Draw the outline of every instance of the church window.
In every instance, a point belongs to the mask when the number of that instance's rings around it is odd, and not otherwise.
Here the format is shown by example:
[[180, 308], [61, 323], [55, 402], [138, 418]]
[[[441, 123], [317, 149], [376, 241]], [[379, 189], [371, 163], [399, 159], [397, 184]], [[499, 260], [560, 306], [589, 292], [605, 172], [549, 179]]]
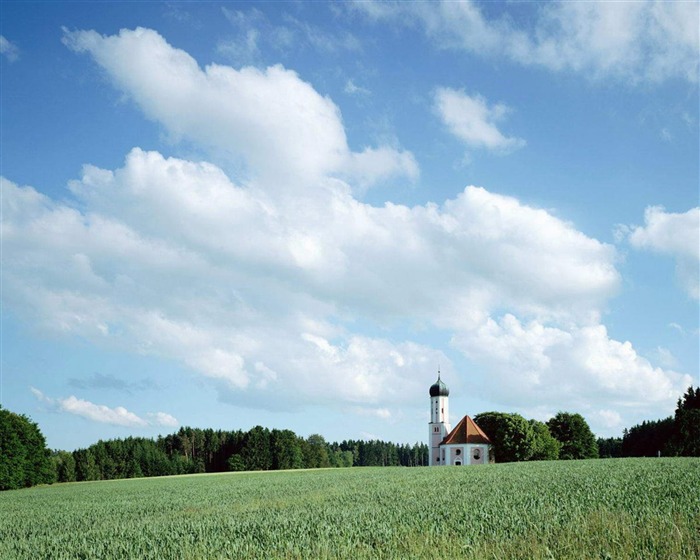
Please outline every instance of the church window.
[[456, 451], [456, 455], [458, 456], [461, 455], [461, 449], [457, 449]]

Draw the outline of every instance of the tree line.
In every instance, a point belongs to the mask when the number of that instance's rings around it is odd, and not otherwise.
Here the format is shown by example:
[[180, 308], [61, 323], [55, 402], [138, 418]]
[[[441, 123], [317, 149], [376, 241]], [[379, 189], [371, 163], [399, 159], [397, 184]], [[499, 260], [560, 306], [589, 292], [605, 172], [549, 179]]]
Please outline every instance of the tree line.
[[[184, 427], [172, 434], [155, 439], [131, 437], [98, 442], [86, 448], [73, 451], [50, 451], [38, 426], [26, 416], [10, 412], [0, 407], [0, 490], [12, 489], [56, 482], [99, 480], [212, 472], [365, 466], [423, 466], [428, 464], [428, 446], [422, 442], [411, 445], [380, 441], [346, 440], [339, 443], [328, 443], [319, 433], [303, 438], [288, 430], [269, 429], [258, 425], [248, 431], [230, 431]], [[691, 386], [678, 402], [674, 416], [659, 421], [647, 421], [624, 430], [622, 438], [595, 438], [586, 421], [580, 414], [561, 412], [545, 423], [512, 413], [487, 412], [476, 415], [473, 419], [491, 439], [496, 462], [639, 456], [700, 456], [700, 390]]]
[[613, 438], [599, 439], [600, 457], [606, 457], [681, 456], [700, 456], [700, 387], [695, 389], [691, 386], [682, 397], [678, 399], [674, 415], [661, 420], [646, 421], [624, 430], [622, 438]]
[[[132, 437], [98, 442], [86, 448], [73, 451], [48, 451], [37, 425], [26, 418], [0, 409], [2, 420], [9, 419], [14, 425], [0, 425], [0, 489], [12, 489], [43, 483], [84, 481], [216, 472], [364, 466], [427, 466], [428, 452], [427, 445], [420, 443], [411, 445], [379, 441], [348, 440], [341, 443], [329, 443], [318, 433], [304, 439], [290, 430], [270, 430], [259, 425], [248, 431], [230, 431], [184, 427], [172, 434], [155, 439]], [[24, 432], [30, 433], [32, 437], [23, 437]], [[13, 437], [6, 442], [9, 433]]]
[[579, 414], [560, 412], [546, 423], [526, 419], [518, 414], [491, 412], [483, 413], [474, 417], [475, 421], [492, 440], [496, 462], [539, 460], [658, 456], [700, 456], [700, 387], [696, 389], [691, 386], [678, 401], [674, 416], [654, 421], [645, 421], [628, 429], [624, 429], [622, 437], [600, 438], [596, 439], [584, 418]]

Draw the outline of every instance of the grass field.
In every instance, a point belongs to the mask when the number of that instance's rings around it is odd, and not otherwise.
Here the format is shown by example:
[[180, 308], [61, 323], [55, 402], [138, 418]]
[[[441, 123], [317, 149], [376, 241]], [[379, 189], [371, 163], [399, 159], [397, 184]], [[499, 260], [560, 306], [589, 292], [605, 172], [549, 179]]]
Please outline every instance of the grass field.
[[700, 458], [663, 459], [629, 459], [492, 465], [480, 467], [400, 468], [366, 468], [256, 473], [235, 473], [65, 484], [0, 493], [0, 559], [22, 558], [131, 558], [176, 559], [217, 558], [554, 558], [700, 558]]

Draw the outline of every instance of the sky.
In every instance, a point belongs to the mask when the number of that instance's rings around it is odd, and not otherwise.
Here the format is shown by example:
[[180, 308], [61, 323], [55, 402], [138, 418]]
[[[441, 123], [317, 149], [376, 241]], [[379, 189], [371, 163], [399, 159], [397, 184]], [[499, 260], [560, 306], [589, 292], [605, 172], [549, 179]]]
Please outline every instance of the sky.
[[598, 437], [620, 436], [627, 426], [672, 415], [679, 395], [699, 382], [700, 243], [698, 85], [698, 2], [59, 2], [3, 1], [0, 5], [1, 276], [0, 404], [37, 422], [51, 448], [73, 450], [107, 438], [168, 434], [183, 426], [220, 429], [287, 428], [304, 437], [319, 432], [329, 441], [376, 438], [405, 443], [424, 442], [428, 435], [428, 389], [439, 373], [450, 389], [451, 422], [486, 411], [515, 412], [544, 422], [559, 411], [582, 413]]

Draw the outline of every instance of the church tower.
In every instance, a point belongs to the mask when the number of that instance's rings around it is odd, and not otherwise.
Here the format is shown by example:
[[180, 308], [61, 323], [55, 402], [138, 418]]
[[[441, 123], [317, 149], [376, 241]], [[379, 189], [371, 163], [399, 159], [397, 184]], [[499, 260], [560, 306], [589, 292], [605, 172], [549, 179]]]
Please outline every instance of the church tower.
[[444, 459], [441, 455], [440, 445], [444, 438], [448, 435], [451, 430], [449, 422], [448, 402], [449, 390], [445, 384], [440, 380], [440, 373], [438, 370], [438, 380], [429, 388], [430, 400], [429, 446], [429, 466], [443, 464]]

